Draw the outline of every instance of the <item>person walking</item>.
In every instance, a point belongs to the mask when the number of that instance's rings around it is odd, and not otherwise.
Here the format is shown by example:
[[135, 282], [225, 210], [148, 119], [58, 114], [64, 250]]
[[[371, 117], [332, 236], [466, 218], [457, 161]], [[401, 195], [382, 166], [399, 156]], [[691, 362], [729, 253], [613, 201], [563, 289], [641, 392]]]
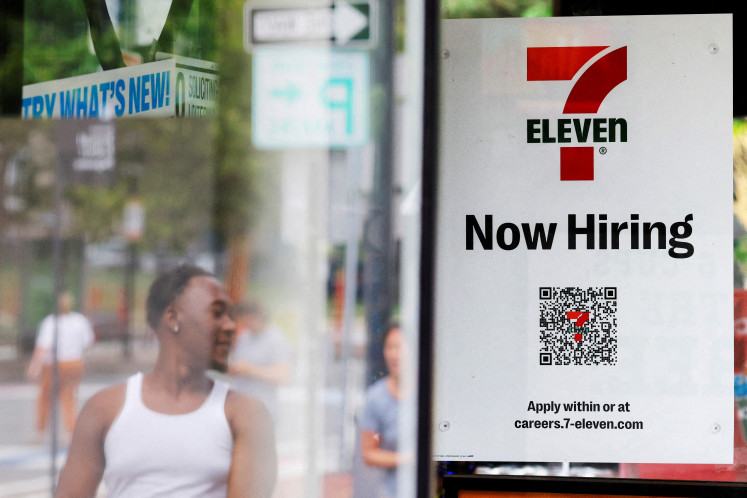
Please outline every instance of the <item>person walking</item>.
[[229, 367], [228, 372], [231, 376], [232, 386], [238, 391], [261, 400], [268, 409], [273, 419], [277, 421], [280, 414], [278, 395], [278, 388], [289, 381], [291, 374], [291, 348], [282, 332], [269, 324], [268, 318], [263, 306], [257, 301], [251, 300], [239, 303], [237, 309], [238, 329], [233, 351], [229, 358]]
[[411, 464], [414, 458], [412, 452], [399, 449], [399, 434], [398, 413], [401, 403], [412, 397], [413, 389], [409, 361], [409, 350], [400, 327], [396, 324], [392, 324], [387, 331], [384, 342], [383, 354], [386, 366], [389, 373], [371, 385], [367, 390], [365, 403], [360, 421], [360, 443], [362, 460], [367, 466], [383, 471], [379, 489], [375, 491], [376, 498], [393, 498], [397, 496], [397, 469], [400, 465]]
[[72, 435], [77, 417], [77, 397], [78, 389], [84, 373], [83, 352], [94, 343], [94, 333], [90, 323], [83, 314], [73, 311], [75, 302], [72, 293], [65, 291], [58, 296], [58, 315], [52, 314], [44, 318], [40, 325], [32, 358], [27, 369], [27, 378], [39, 382], [40, 388], [37, 402], [36, 423], [36, 441], [43, 441], [52, 406], [53, 362], [53, 350], [55, 343], [55, 330], [57, 330], [57, 350], [59, 389], [59, 398], [62, 409], [64, 426], [68, 436]]

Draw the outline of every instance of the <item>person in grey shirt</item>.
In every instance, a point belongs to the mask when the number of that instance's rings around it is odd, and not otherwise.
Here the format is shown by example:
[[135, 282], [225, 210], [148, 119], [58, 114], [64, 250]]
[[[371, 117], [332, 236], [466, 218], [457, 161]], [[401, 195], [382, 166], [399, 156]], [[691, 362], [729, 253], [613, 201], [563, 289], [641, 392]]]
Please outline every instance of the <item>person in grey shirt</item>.
[[228, 372], [231, 377], [231, 385], [238, 391], [257, 398], [265, 404], [273, 419], [277, 421], [279, 412], [277, 391], [279, 386], [287, 382], [291, 374], [291, 350], [287, 340], [281, 331], [269, 325], [267, 315], [260, 302], [253, 301], [242, 301], [237, 307], [238, 333], [230, 360]]
[[367, 391], [365, 404], [359, 424], [361, 432], [361, 457], [367, 466], [383, 470], [383, 480], [376, 496], [389, 498], [396, 497], [396, 471], [398, 466], [413, 461], [413, 455], [399, 450], [398, 413], [400, 402], [409, 398], [413, 391], [412, 381], [407, 374], [407, 345], [399, 325], [393, 324], [389, 329], [385, 338], [383, 354], [389, 374], [372, 384]]

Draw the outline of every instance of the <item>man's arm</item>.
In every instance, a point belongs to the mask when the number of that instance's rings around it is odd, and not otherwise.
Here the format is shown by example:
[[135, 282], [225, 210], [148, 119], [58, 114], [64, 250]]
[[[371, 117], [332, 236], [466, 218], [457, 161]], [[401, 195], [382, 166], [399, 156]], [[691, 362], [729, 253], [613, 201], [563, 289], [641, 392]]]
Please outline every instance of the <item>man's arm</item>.
[[55, 493], [55, 498], [82, 498], [95, 496], [105, 468], [104, 441], [109, 428], [124, 404], [125, 390], [125, 385], [121, 384], [104, 390], [96, 394], [86, 403], [79, 416], [75, 427], [67, 461], [60, 475], [58, 486]]
[[49, 350], [44, 348], [36, 347], [34, 351], [26, 372], [26, 377], [30, 380], [37, 381], [40, 377], [43, 369], [45, 357], [49, 354]]
[[90, 348], [95, 342], [96, 339], [95, 332], [91, 323], [85, 316], [81, 314], [81, 318], [82, 322], [84, 338], [84, 344], [83, 348], [86, 349]]
[[48, 356], [53, 345], [53, 336], [54, 324], [52, 316], [48, 316], [40, 323], [35, 344], [35, 348], [26, 372], [27, 379], [36, 381], [40, 378], [43, 368], [45, 360]]
[[267, 366], [262, 366], [251, 364], [248, 362], [239, 360], [229, 364], [229, 368], [228, 373], [232, 375], [237, 375], [251, 377], [275, 385], [281, 385], [287, 382], [290, 377], [290, 365], [286, 363], [282, 362]]
[[399, 454], [395, 451], [382, 449], [380, 446], [380, 435], [370, 430], [361, 430], [361, 456], [366, 465], [385, 468], [392, 468], [396, 467], [401, 463]]
[[234, 442], [227, 494], [227, 498], [262, 498], [271, 496], [276, 481], [277, 463], [273, 425], [269, 413], [262, 403], [255, 399], [230, 390], [226, 402], [226, 414], [232, 433]]
[[249, 362], [239, 356], [230, 359], [228, 373], [231, 375], [236, 375], [248, 377], [255, 379], [277, 386], [283, 385], [289, 381], [291, 377], [291, 351], [286, 339], [281, 334], [279, 331], [268, 331], [267, 334], [271, 334], [270, 339], [272, 354], [272, 358], [267, 365], [260, 365]]

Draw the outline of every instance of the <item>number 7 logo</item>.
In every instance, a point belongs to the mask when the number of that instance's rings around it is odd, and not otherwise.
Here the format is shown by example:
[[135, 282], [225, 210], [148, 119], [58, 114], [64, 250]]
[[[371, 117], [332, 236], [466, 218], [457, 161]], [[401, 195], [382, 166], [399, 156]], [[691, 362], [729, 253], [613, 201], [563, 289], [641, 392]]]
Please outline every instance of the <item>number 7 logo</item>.
[[[567, 97], [563, 111], [564, 114], [596, 113], [605, 97], [618, 85], [627, 79], [627, 47], [624, 46], [605, 54], [587, 68], [578, 78]], [[565, 81], [573, 79], [580, 69], [590, 60], [608, 47], [604, 46], [579, 46], [575, 47], [527, 47], [527, 81]], [[561, 181], [576, 180], [594, 180], [593, 154], [594, 147], [561, 147]]]
[[[573, 326], [577, 328], [581, 328], [589, 320], [590, 314], [589, 312], [579, 311], [567, 311], [566, 316], [568, 320], [574, 320]], [[579, 331], [574, 333], [574, 340], [578, 342], [582, 341], [582, 334], [580, 329], [575, 329]]]

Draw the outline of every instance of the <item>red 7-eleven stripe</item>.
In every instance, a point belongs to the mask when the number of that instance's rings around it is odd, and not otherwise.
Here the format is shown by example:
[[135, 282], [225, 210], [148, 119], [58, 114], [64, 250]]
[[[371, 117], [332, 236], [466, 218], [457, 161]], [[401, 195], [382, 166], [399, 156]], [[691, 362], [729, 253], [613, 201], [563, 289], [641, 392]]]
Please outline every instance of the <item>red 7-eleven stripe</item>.
[[[586, 322], [589, 318], [589, 312], [575, 311], [569, 311], [565, 314], [569, 320], [576, 320], [574, 324], [576, 328], [577, 327], [582, 327]], [[581, 333], [574, 333], [574, 340], [579, 343], [583, 338]]]
[[575, 320], [577, 321], [573, 324], [577, 327], [582, 327], [586, 322], [589, 318], [589, 312], [575, 311], [569, 311], [566, 313], [568, 320]]

